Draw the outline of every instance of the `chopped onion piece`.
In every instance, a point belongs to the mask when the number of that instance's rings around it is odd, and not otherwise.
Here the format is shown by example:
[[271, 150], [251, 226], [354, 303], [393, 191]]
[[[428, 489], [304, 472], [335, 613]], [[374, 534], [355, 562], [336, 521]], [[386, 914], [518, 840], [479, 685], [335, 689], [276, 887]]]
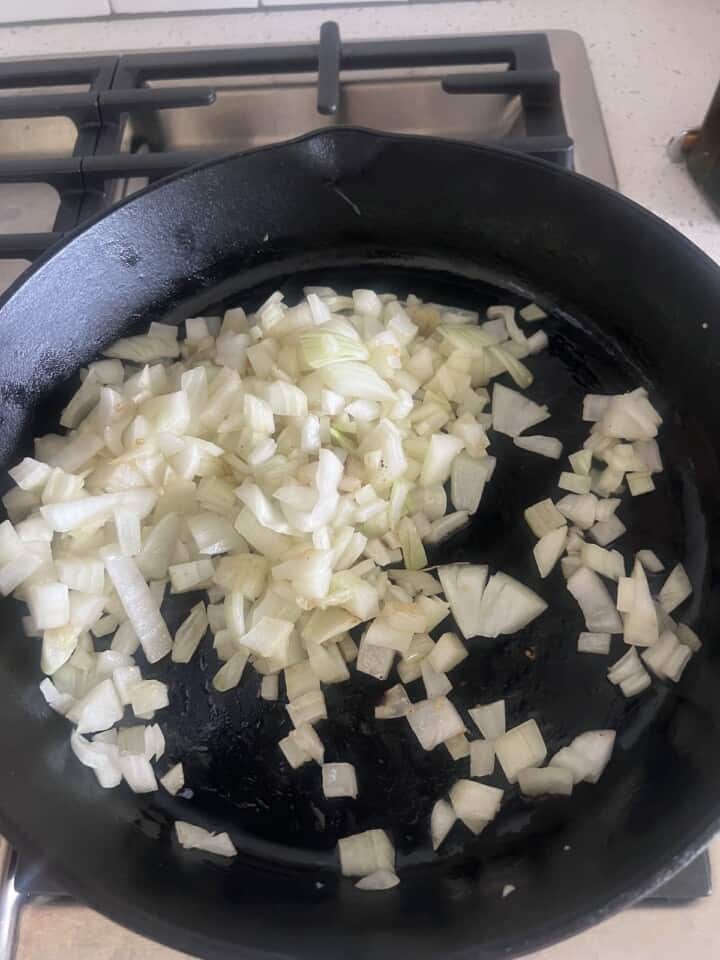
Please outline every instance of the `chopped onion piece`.
[[58, 713], [65, 715], [75, 703], [75, 698], [70, 694], [59, 691], [49, 676], [45, 678], [39, 686], [41, 692], [47, 704]]
[[645, 494], [655, 490], [655, 485], [650, 474], [646, 472], [632, 472], [627, 474], [627, 480], [629, 491], [633, 497]]
[[493, 773], [495, 765], [495, 748], [492, 741], [484, 740], [477, 740], [470, 743], [470, 776], [474, 778], [488, 776]]
[[369, 891], [377, 890], [382, 891], [390, 889], [398, 885], [400, 881], [397, 875], [392, 870], [378, 870], [354, 883], [357, 889]]
[[641, 654], [641, 658], [645, 664], [649, 667], [656, 676], [663, 677], [665, 676], [664, 666], [679, 645], [679, 640], [673, 632], [669, 631], [663, 631], [659, 636], [658, 640], [653, 646], [649, 647]]
[[[226, 692], [238, 685], [242, 677], [248, 658], [248, 654], [247, 649], [243, 648], [232, 653], [224, 664], [217, 672], [213, 678], [213, 687], [220, 692]], [[234, 641], [230, 641], [233, 649], [235, 646]]]
[[654, 602], [650, 593], [645, 572], [640, 561], [636, 559], [632, 575], [633, 584], [632, 597], [632, 609], [623, 615], [624, 631], [624, 639], [627, 644], [638, 646], [651, 646], [657, 642], [659, 632], [657, 615]]
[[584, 543], [580, 550], [580, 560], [583, 565], [607, 578], [617, 581], [625, 577], [624, 557], [617, 551], [611, 551], [594, 544]]
[[606, 546], [613, 541], [626, 532], [626, 527], [618, 517], [613, 514], [608, 520], [595, 523], [590, 530], [590, 535], [600, 546]]
[[677, 683], [692, 655], [692, 650], [682, 644], [673, 651], [665, 662], [663, 666], [664, 673], [667, 678]]
[[304, 661], [286, 668], [284, 672], [286, 693], [289, 701], [293, 701], [310, 692], [320, 689], [320, 683], [313, 671], [311, 665], [308, 661]]
[[453, 737], [465, 732], [465, 726], [458, 712], [449, 700], [444, 695], [433, 699], [422, 700], [412, 705], [405, 715], [413, 732], [424, 750], [429, 751]]
[[536, 303], [531, 303], [520, 309], [519, 313], [523, 320], [527, 322], [536, 322], [547, 317], [546, 311], [542, 310]]
[[431, 835], [433, 850], [437, 850], [443, 842], [449, 833], [457, 818], [455, 811], [451, 804], [447, 801], [443, 799], [439, 799], [433, 807], [431, 815]]
[[358, 791], [355, 769], [351, 763], [326, 763], [322, 765], [322, 780], [323, 792], [326, 798], [349, 797], [356, 799]]
[[346, 397], [383, 402], [387, 400], [395, 400], [396, 396], [394, 392], [386, 382], [381, 378], [371, 366], [360, 362], [352, 361], [334, 362], [324, 366], [320, 372], [326, 387]]
[[478, 705], [468, 711], [483, 737], [489, 741], [494, 741], [505, 733], [506, 729], [505, 700], [499, 700], [487, 705]]
[[434, 545], [442, 542], [467, 525], [469, 518], [467, 511], [456, 511], [436, 520], [431, 523], [430, 532], [423, 537], [424, 541], [429, 544]]
[[134, 559], [129, 557], [113, 556], [104, 556], [105, 567], [126, 613], [141, 644], [146, 657], [149, 663], [155, 663], [167, 655], [172, 650], [172, 639], [158, 607]]
[[77, 730], [78, 734], [92, 733], [109, 729], [122, 718], [124, 712], [111, 679], [106, 679], [94, 687], [80, 700], [71, 709], [68, 714], [69, 718], [77, 724]]
[[494, 462], [494, 458], [486, 457], [476, 458], [467, 452], [460, 452], [453, 461], [451, 471], [451, 500], [457, 510], [472, 514], [476, 512], [491, 472], [491, 466]]
[[313, 724], [327, 717], [327, 710], [323, 693], [320, 689], [309, 691], [287, 705], [287, 711], [294, 726], [298, 727], [303, 724]]
[[470, 755], [470, 744], [467, 738], [464, 734], [460, 734], [451, 738], [443, 743], [453, 760], [457, 761]]
[[560, 489], [579, 495], [589, 494], [591, 489], [591, 480], [590, 476], [585, 476], [570, 472], [563, 471], [560, 476], [558, 483]]
[[227, 832], [217, 833], [212, 833], [198, 826], [182, 821], [175, 821], [175, 829], [178, 840], [182, 847], [189, 850], [196, 849], [220, 856], [227, 857], [234, 857], [238, 853]]
[[563, 526], [551, 531], [540, 538], [533, 549], [535, 559], [541, 578], [547, 577], [555, 566], [565, 549], [567, 540], [567, 527]]
[[549, 498], [533, 505], [524, 511], [525, 519], [535, 536], [540, 538], [554, 530], [567, 524], [567, 519], [557, 509], [554, 503]]
[[449, 794], [453, 808], [458, 818], [474, 833], [480, 833], [490, 820], [494, 819], [499, 810], [503, 795], [503, 790], [485, 784], [477, 783], [471, 780], [459, 780], [452, 787]]
[[562, 454], [562, 442], [556, 438], [538, 435], [529, 437], [518, 436], [514, 436], [513, 441], [514, 445], [519, 448], [552, 459], [559, 459]]
[[556, 766], [571, 770], [575, 782], [585, 781], [596, 784], [608, 763], [612, 754], [615, 740], [615, 730], [597, 730], [586, 732], [575, 738], [569, 746], [561, 749], [550, 761], [550, 766]]
[[28, 603], [30, 614], [37, 629], [46, 630], [63, 627], [68, 624], [70, 617], [69, 591], [66, 585], [56, 582], [51, 582], [29, 586], [28, 591]]
[[702, 644], [700, 639], [696, 633], [689, 627], [682, 623], [678, 623], [676, 630], [676, 634], [680, 642], [689, 648], [692, 652], [696, 652], [701, 648]]
[[545, 743], [536, 721], [531, 719], [509, 730], [494, 741], [495, 753], [509, 782], [515, 783], [520, 770], [533, 766], [539, 766], [544, 760], [547, 754]]
[[426, 554], [416, 526], [410, 518], [405, 517], [399, 522], [398, 533], [403, 554], [403, 559], [406, 569], [411, 571], [420, 570], [428, 564]]
[[107, 789], [118, 786], [122, 780], [117, 746], [95, 741], [91, 742], [87, 740], [77, 732], [73, 732], [70, 739], [71, 749], [81, 763], [93, 769], [100, 786]]
[[160, 782], [170, 795], [174, 797], [176, 793], [179, 793], [185, 785], [185, 773], [181, 763], [176, 763], [175, 766], [170, 768], [164, 777], [160, 777]]
[[279, 678], [277, 674], [264, 676], [262, 679], [260, 693], [261, 698], [267, 701], [276, 701], [279, 696]]
[[359, 672], [366, 673], [380, 680], [385, 680], [390, 672], [396, 653], [394, 649], [387, 647], [379, 647], [367, 642], [364, 635], [360, 643], [356, 663], [356, 667]]
[[149, 716], [156, 710], [169, 706], [168, 688], [166, 684], [157, 680], [144, 680], [130, 687], [128, 692], [129, 700], [135, 716], [142, 718]]
[[532, 797], [544, 794], [555, 794], [569, 796], [572, 792], [574, 784], [574, 776], [572, 770], [559, 766], [549, 766], [544, 768], [527, 768], [520, 771], [518, 775], [518, 783], [523, 794]]
[[663, 610], [669, 614], [686, 599], [692, 594], [692, 586], [685, 570], [682, 564], [678, 563], [673, 569], [664, 584], [658, 596], [658, 600]]
[[427, 661], [432, 668], [439, 673], [446, 673], [453, 669], [468, 656], [468, 652], [457, 635], [451, 632], [446, 632], [440, 636], [427, 657]]
[[374, 714], [376, 719], [392, 719], [404, 717], [412, 705], [402, 684], [398, 684], [386, 690], [380, 703], [375, 709]]
[[593, 494], [566, 494], [556, 505], [558, 511], [571, 522], [582, 530], [588, 530], [595, 524], [597, 499]]
[[636, 559], [640, 561], [646, 571], [653, 573], [661, 573], [664, 569], [664, 565], [653, 551], [648, 549], [638, 550], [636, 554]]
[[314, 728], [308, 723], [301, 723], [297, 728], [290, 732], [289, 737], [308, 758], [313, 760], [322, 765], [324, 760], [324, 748], [323, 744]]
[[635, 648], [632, 648], [626, 653], [608, 669], [608, 678], [610, 682], [616, 685], [635, 674], [644, 672], [642, 664]]
[[578, 603], [583, 614], [588, 632], [597, 632], [620, 633], [623, 629], [622, 622], [608, 591], [597, 573], [582, 565], [567, 581], [567, 588]]
[[278, 744], [285, 758], [292, 769], [297, 769], [312, 759], [291, 735], [288, 736], [280, 740]]
[[574, 473], [581, 476], [589, 476], [592, 464], [592, 451], [584, 449], [571, 454], [568, 458]]
[[466, 639], [478, 635], [482, 624], [480, 617], [480, 605], [488, 575], [488, 567], [483, 565], [453, 564], [453, 565], [437, 567], [437, 572], [452, 613], [461, 632]]
[[432, 666], [427, 658], [420, 663], [422, 677], [426, 693], [426, 697], [431, 700], [435, 698], [443, 696], [452, 690], [452, 686], [445, 673], [436, 671]]
[[420, 478], [420, 486], [425, 487], [443, 484], [449, 479], [454, 459], [458, 455], [465, 445], [462, 439], [446, 434], [436, 433], [431, 436], [427, 452], [424, 459]]
[[609, 654], [611, 643], [611, 635], [608, 633], [602, 633], [580, 632], [577, 645], [578, 652], [605, 655]]
[[214, 574], [213, 562], [209, 558], [196, 561], [184, 562], [168, 566], [168, 573], [171, 584], [172, 593], [181, 593], [201, 589], [211, 580]]
[[493, 422], [493, 429], [512, 437], [518, 437], [523, 431], [544, 421], [550, 416], [547, 407], [536, 404], [523, 395], [496, 382], [493, 388], [492, 404]]
[[342, 875], [348, 877], [367, 877], [380, 870], [394, 871], [395, 863], [395, 850], [386, 832], [380, 829], [373, 829], [337, 840]]
[[539, 616], [547, 609], [547, 603], [530, 589], [502, 572], [498, 572], [491, 577], [478, 604], [476, 596], [472, 598], [477, 607], [476, 621], [477, 635], [493, 638], [503, 634], [512, 634], [522, 629]]
[[625, 697], [628, 698], [635, 696], [649, 687], [651, 683], [651, 677], [645, 670], [636, 673], [624, 680], [620, 682], [619, 686]]
[[201, 640], [208, 628], [208, 619], [205, 604], [201, 601], [192, 608], [188, 616], [179, 627], [175, 636], [171, 657], [173, 662], [188, 663], [194, 654]]

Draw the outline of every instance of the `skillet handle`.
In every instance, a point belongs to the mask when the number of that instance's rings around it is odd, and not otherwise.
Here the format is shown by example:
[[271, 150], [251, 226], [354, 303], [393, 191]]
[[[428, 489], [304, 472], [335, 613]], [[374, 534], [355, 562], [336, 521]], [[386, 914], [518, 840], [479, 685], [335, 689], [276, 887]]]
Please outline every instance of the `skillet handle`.
[[340, 100], [340, 70], [342, 54], [342, 49], [339, 26], [335, 21], [326, 21], [321, 25], [318, 58], [318, 77], [317, 110], [321, 115], [333, 115], [337, 113]]

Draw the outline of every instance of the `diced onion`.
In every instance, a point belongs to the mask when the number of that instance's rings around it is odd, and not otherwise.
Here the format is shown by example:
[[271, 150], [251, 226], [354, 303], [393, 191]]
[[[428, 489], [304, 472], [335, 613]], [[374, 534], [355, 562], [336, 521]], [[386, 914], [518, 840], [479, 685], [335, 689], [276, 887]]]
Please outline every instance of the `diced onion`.
[[375, 709], [375, 718], [384, 720], [404, 717], [412, 705], [402, 684], [398, 684], [393, 687], [388, 689], [384, 694], [381, 702]]
[[326, 798], [349, 797], [356, 799], [358, 792], [355, 768], [351, 763], [323, 763], [322, 770], [322, 782], [323, 792]]
[[582, 565], [567, 581], [567, 588], [579, 604], [585, 620], [587, 630], [591, 632], [600, 632], [617, 633], [622, 632], [623, 627], [622, 622], [608, 591], [598, 575]]
[[572, 771], [574, 783], [584, 780], [596, 784], [610, 759], [615, 741], [615, 730], [597, 730], [584, 733], [575, 738], [569, 746], [561, 749], [550, 761], [550, 766], [558, 766]]
[[433, 849], [437, 850], [443, 842], [449, 833], [457, 818], [454, 808], [449, 802], [443, 799], [439, 799], [434, 805], [431, 816], [431, 836]]
[[413, 732], [424, 750], [429, 751], [458, 734], [464, 733], [465, 727], [462, 719], [453, 705], [444, 695], [434, 699], [423, 700], [413, 704], [406, 714], [407, 719]]
[[578, 652], [607, 655], [610, 651], [611, 637], [610, 633], [600, 633], [580, 632], [577, 645]]
[[545, 743], [536, 721], [531, 719], [507, 731], [494, 741], [495, 753], [509, 782], [516, 783], [519, 772], [528, 767], [540, 766], [547, 754]]
[[574, 785], [574, 776], [572, 770], [559, 766], [549, 766], [544, 768], [526, 768], [518, 772], [518, 783], [523, 794], [534, 797], [544, 794], [556, 794], [570, 796]]
[[677, 564], [673, 569], [664, 584], [658, 596], [660, 604], [665, 612], [669, 614], [686, 599], [692, 594], [692, 586], [685, 570], [682, 564]]
[[552, 459], [559, 459], [562, 454], [562, 443], [556, 438], [545, 436], [534, 436], [528, 437], [518, 436], [514, 436], [513, 441], [514, 445], [519, 448]]
[[377, 870], [371, 874], [357, 881], [355, 885], [360, 890], [372, 891], [373, 890], [382, 891], [390, 889], [398, 885], [400, 881], [397, 875], [392, 870]]
[[238, 852], [227, 833], [212, 833], [198, 826], [182, 821], [175, 821], [175, 829], [178, 840], [181, 846], [189, 850], [196, 849], [220, 856], [227, 857], [234, 857]]
[[492, 741], [484, 740], [477, 740], [470, 743], [470, 776], [479, 778], [491, 775], [493, 772], [495, 764], [495, 748]]
[[395, 850], [386, 832], [379, 829], [374, 829], [342, 838], [337, 842], [342, 874], [347, 877], [366, 877], [380, 870], [394, 871], [395, 863]]
[[479, 705], [469, 710], [470, 715], [484, 738], [489, 741], [494, 741], [505, 733], [506, 727], [505, 700], [500, 700], [484, 706]]
[[451, 789], [449, 796], [456, 815], [473, 833], [480, 833], [484, 828], [496, 815], [499, 809], [503, 794], [502, 790], [485, 784], [477, 783], [471, 780], [458, 780]]

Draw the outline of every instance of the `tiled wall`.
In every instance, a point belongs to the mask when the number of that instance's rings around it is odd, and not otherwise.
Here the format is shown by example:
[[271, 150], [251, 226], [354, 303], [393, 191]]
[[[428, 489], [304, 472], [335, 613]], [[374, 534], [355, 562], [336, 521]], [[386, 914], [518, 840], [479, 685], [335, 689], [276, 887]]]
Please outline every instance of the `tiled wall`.
[[[111, 17], [115, 15], [162, 14], [230, 10], [299, 6], [326, 6], [374, 2], [372, 0], [0, 0], [0, 24], [99, 17]], [[410, 0], [375, 0], [375, 2], [386, 2], [402, 3]]]

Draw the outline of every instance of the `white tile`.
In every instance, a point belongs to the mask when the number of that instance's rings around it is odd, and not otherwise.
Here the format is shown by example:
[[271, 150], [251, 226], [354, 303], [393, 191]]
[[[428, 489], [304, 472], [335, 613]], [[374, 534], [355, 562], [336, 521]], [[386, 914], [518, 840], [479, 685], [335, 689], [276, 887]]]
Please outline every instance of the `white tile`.
[[258, 0], [110, 0], [112, 11], [118, 14], [171, 13], [178, 12], [198, 12], [239, 9], [244, 8], [254, 8], [258, 6]]
[[72, 18], [107, 16], [111, 13], [109, 0], [0, 0], [0, 23], [10, 23], [43, 20], [60, 20]]

